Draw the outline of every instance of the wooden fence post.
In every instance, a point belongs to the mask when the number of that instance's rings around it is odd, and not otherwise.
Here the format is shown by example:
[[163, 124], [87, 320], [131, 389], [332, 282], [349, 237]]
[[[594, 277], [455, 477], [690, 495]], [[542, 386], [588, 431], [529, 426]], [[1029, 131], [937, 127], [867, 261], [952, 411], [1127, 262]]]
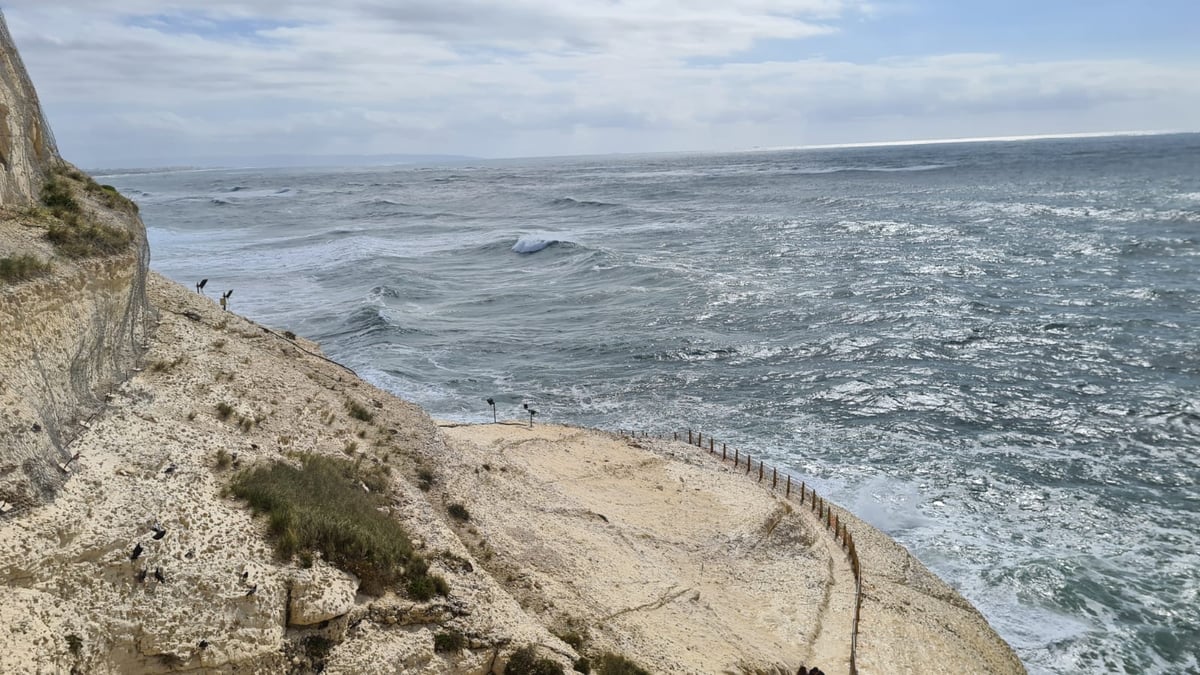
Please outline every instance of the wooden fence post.
[[714, 442], [710, 435], [709, 442], [709, 452], [712, 453], [714, 452]]
[[772, 489], [775, 489], [777, 486], [777, 468], [773, 467], [772, 482]]
[[727, 451], [726, 446], [727, 445], [723, 444], [722, 459], [723, 463], [727, 458]]
[[702, 432], [697, 432], [697, 439], [695, 445], [698, 447], [702, 447], [702, 443], [703, 437]]
[[693, 444], [693, 437], [692, 432], [689, 428], [688, 431], [688, 442], [689, 444]]
[[802, 482], [801, 489], [801, 504], [803, 505], [806, 495], [806, 487], [805, 483]]
[[788, 474], [786, 482], [786, 490], [785, 497], [790, 497], [791, 485], [791, 478]]
[[740, 463], [740, 450], [736, 448], [735, 449], [735, 469]]
[[751, 470], [752, 462], [751, 456], [748, 452], [747, 457], [747, 459], [746, 474], [749, 475]]
[[762, 460], [760, 458], [760, 465], [758, 481], [762, 483], [764, 476], [764, 468]]

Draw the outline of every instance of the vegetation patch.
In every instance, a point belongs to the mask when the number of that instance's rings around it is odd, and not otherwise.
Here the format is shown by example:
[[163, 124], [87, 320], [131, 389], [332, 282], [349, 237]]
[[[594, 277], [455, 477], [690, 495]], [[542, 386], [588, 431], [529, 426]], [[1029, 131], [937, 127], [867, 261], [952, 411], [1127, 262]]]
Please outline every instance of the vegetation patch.
[[234, 410], [232, 406], [225, 402], [219, 402], [216, 406], [217, 417], [222, 420], [226, 420], [230, 417]]
[[78, 214], [81, 210], [80, 204], [75, 198], [67, 181], [58, 176], [54, 175], [43, 184], [40, 197], [42, 203], [53, 215], [62, 218], [72, 214]]
[[52, 224], [48, 229], [46, 237], [65, 256], [75, 259], [116, 254], [128, 248], [132, 241], [131, 234], [119, 228], [93, 223], [84, 223], [76, 218], [62, 224]]
[[31, 255], [22, 255], [18, 256], [0, 258], [0, 281], [8, 283], [15, 283], [31, 279], [45, 274], [50, 271], [50, 265]]
[[346, 403], [346, 407], [351, 417], [364, 422], [369, 422], [373, 421], [374, 415], [366, 407], [349, 398]]
[[595, 672], [599, 675], [652, 675], [649, 671], [627, 658], [618, 654], [607, 652], [599, 656], [595, 665]]
[[181, 355], [172, 360], [158, 360], [152, 363], [150, 367], [151, 372], [169, 372], [182, 363], [186, 358], [182, 355]]
[[538, 657], [533, 645], [528, 645], [515, 651], [510, 657], [504, 669], [504, 675], [563, 675], [564, 671], [561, 665], [551, 659]]
[[434, 637], [434, 648], [435, 652], [457, 652], [466, 647], [467, 641], [463, 634], [455, 630], [436, 633]]
[[470, 514], [467, 508], [459, 502], [448, 504], [447, 510], [450, 516], [455, 519], [462, 522], [466, 522], [470, 520]]
[[234, 479], [230, 489], [234, 495], [247, 501], [254, 511], [268, 515], [270, 530], [278, 553], [286, 559], [303, 552], [319, 552], [331, 563], [358, 576], [364, 592], [375, 595], [405, 579], [411, 596], [416, 591], [426, 599], [449, 591], [444, 578], [428, 574], [428, 564], [413, 551], [408, 534], [400, 524], [377, 509], [386, 503], [383, 494], [363, 491], [364, 475], [352, 462], [315, 455], [302, 455], [300, 468], [281, 462], [244, 471]]
[[428, 468], [421, 468], [417, 470], [418, 485], [419, 489], [426, 492], [430, 491], [435, 481], [435, 476], [432, 470]]

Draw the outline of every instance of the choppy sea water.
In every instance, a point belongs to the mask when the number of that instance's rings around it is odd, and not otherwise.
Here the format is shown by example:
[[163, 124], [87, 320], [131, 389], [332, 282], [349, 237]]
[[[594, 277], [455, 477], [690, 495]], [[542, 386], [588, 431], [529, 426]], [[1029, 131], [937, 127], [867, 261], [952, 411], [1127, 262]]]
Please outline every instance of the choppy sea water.
[[496, 397], [501, 415], [518, 416], [527, 401], [543, 420], [657, 431], [696, 427], [794, 470], [901, 542], [978, 607], [1035, 673], [1198, 672], [1200, 660], [1200, 134], [727, 154], [494, 161], [456, 167], [286, 170], [163, 171], [102, 177], [139, 202], [149, 229], [154, 268], [189, 286], [207, 277], [212, 295], [233, 288], [232, 308], [262, 322], [312, 337], [364, 377], [446, 419], [490, 420], [484, 397]]

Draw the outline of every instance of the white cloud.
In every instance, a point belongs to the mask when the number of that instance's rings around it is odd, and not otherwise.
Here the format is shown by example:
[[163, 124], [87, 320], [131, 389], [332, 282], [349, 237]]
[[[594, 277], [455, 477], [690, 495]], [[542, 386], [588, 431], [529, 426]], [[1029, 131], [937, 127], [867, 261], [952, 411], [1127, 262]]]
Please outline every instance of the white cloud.
[[[1142, 59], [1085, 57], [1032, 62], [1000, 54], [933, 54], [924, 58], [820, 59], [805, 56], [799, 46], [816, 36], [850, 38], [857, 21], [878, 19], [875, 6], [856, 0], [621, 0], [564, 3], [558, 0], [479, 0], [348, 1], [114, 0], [101, 7], [86, 1], [15, 0], [4, 10], [66, 154], [93, 165], [154, 150], [193, 156], [301, 151], [340, 153], [435, 152], [512, 155], [709, 148], [893, 139], [949, 133], [974, 135], [1103, 130], [1088, 125], [1145, 128], [1184, 126], [1200, 98], [1194, 62], [1174, 65]], [[762, 44], [796, 44], [793, 59], [730, 59]]]

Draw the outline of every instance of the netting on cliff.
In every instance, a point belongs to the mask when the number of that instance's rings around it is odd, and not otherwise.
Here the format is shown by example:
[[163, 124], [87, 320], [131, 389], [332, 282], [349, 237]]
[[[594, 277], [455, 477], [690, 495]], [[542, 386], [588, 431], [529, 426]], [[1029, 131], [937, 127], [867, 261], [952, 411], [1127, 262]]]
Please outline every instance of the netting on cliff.
[[15, 89], [22, 93], [21, 104], [25, 110], [14, 111], [21, 119], [30, 119], [35, 121], [30, 138], [36, 152], [46, 161], [59, 158], [55, 137], [41, 106], [34, 86], [17, 50], [2, 9], [0, 9], [0, 43], [4, 48], [4, 55], [11, 63], [11, 70], [17, 80]]

